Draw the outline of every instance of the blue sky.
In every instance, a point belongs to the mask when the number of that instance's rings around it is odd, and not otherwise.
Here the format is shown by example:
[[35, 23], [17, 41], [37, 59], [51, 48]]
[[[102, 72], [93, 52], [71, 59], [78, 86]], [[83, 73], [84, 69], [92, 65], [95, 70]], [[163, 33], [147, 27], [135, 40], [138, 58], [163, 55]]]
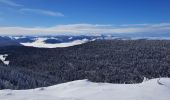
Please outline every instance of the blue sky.
[[[159, 28], [163, 26], [164, 30], [161, 28], [160, 30], [165, 32], [169, 32], [170, 20], [170, 0], [0, 0], [0, 33], [8, 33], [13, 32], [15, 33], [20, 32], [24, 32], [29, 30], [34, 29], [35, 31], [28, 32], [28, 34], [33, 33], [62, 33], [85, 33], [89, 32], [94, 33], [100, 32], [111, 33], [137, 33], [141, 28], [146, 30], [139, 32], [154, 31], [153, 26], [157, 28], [159, 25]], [[45, 27], [47, 31], [38, 31]], [[108, 29], [111, 31], [104, 31]], [[4, 29], [12, 30], [8, 31]], [[122, 30], [119, 32], [117, 31]], [[152, 31], [151, 28], [149, 28], [152, 27]]]

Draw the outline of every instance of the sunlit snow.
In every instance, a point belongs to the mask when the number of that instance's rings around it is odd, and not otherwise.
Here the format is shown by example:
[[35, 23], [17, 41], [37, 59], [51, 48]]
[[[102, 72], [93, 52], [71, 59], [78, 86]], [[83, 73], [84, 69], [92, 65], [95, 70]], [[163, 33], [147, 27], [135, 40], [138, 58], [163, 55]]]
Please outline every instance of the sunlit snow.
[[44, 48], [51, 48], [64, 47], [68, 47], [76, 45], [79, 45], [87, 42], [88, 40], [87, 39], [77, 40], [69, 42], [64, 43], [60, 43], [52, 44], [43, 42], [47, 39], [45, 38], [38, 38], [35, 42], [29, 43], [21, 43], [22, 45], [27, 46], [33, 47]]
[[161, 78], [160, 80], [158, 79], [154, 79], [140, 83], [141, 84], [118, 84], [100, 83], [96, 83], [90, 82], [86, 80], [80, 80], [61, 84], [53, 86], [40, 88], [27, 90], [0, 90], [0, 100], [170, 100], [170, 79], [168, 78]]

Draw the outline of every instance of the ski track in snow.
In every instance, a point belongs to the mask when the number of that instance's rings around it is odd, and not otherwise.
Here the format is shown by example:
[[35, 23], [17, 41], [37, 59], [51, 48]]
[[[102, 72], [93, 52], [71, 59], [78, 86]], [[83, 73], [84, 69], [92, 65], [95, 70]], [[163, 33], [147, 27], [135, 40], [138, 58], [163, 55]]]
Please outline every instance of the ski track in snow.
[[0, 100], [170, 100], [170, 78], [162, 78], [159, 80], [162, 84], [166, 85], [162, 85], [158, 84], [158, 79], [154, 79], [140, 83], [141, 84], [119, 84], [101, 83], [96, 83], [90, 82], [86, 80], [80, 80], [61, 84], [53, 86], [40, 88], [27, 90], [0, 90]]

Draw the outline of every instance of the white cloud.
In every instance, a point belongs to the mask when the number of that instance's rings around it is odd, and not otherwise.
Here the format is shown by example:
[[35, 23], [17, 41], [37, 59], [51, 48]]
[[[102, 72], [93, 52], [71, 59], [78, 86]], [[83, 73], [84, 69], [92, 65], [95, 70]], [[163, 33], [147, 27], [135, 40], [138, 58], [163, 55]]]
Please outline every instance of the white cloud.
[[119, 26], [126, 27], [131, 27], [136, 26], [134, 27], [141, 26], [147, 26], [151, 24], [123, 24]]
[[31, 28], [27, 27], [0, 27], [0, 35], [51, 35], [72, 34], [77, 35], [75, 34], [81, 35], [86, 34], [90, 35], [103, 34], [111, 33], [116, 34], [123, 34], [134, 33], [132, 34], [145, 33], [165, 33], [166, 32], [170, 33], [170, 23], [161, 23], [159, 24], [150, 24], [142, 26], [139, 25], [135, 26], [134, 25], [126, 27], [121, 27], [121, 25], [117, 26], [106, 25], [90, 24], [75, 24], [63, 25], [59, 25], [52, 27], [35, 27]]
[[0, 0], [0, 3], [2, 3], [9, 6], [15, 6], [16, 7], [23, 6], [23, 5], [16, 3], [11, 0]]
[[23, 8], [19, 10], [23, 13], [30, 13], [39, 14], [51, 16], [63, 16], [65, 15], [59, 12], [56, 12], [48, 10], [38, 9], [24, 8]]
[[38, 14], [52, 16], [60, 16], [61, 17], [65, 15], [60, 12], [57, 12], [48, 10], [40, 9], [24, 8], [23, 7], [24, 5], [19, 4], [11, 0], [0, 0], [0, 4], [3, 4], [14, 7], [20, 7], [20, 9], [16, 9], [20, 11], [19, 12], [25, 13]]

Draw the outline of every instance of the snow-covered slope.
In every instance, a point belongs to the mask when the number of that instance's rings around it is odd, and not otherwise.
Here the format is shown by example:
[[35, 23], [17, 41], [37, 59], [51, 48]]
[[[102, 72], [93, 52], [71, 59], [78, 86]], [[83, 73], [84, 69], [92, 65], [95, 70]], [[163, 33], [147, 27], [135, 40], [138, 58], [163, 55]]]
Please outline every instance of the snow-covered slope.
[[34, 42], [28, 43], [21, 43], [22, 45], [27, 46], [33, 47], [44, 48], [49, 48], [64, 47], [68, 47], [76, 45], [79, 45], [87, 42], [89, 40], [85, 39], [79, 40], [75, 40], [70, 42], [62, 43], [58, 43], [52, 44], [43, 42], [47, 39], [45, 38], [36, 38], [38, 39]]
[[100, 83], [96, 83], [90, 82], [86, 80], [80, 80], [61, 84], [54, 86], [41, 88], [28, 90], [1, 90], [0, 93], [0, 100], [170, 100], [170, 79], [168, 78], [161, 78], [160, 80], [158, 79], [154, 79], [138, 84], [118, 84]]
[[6, 57], [9, 55], [5, 54], [4, 55], [0, 55], [0, 59], [5, 65], [9, 65], [9, 61], [6, 61]]

